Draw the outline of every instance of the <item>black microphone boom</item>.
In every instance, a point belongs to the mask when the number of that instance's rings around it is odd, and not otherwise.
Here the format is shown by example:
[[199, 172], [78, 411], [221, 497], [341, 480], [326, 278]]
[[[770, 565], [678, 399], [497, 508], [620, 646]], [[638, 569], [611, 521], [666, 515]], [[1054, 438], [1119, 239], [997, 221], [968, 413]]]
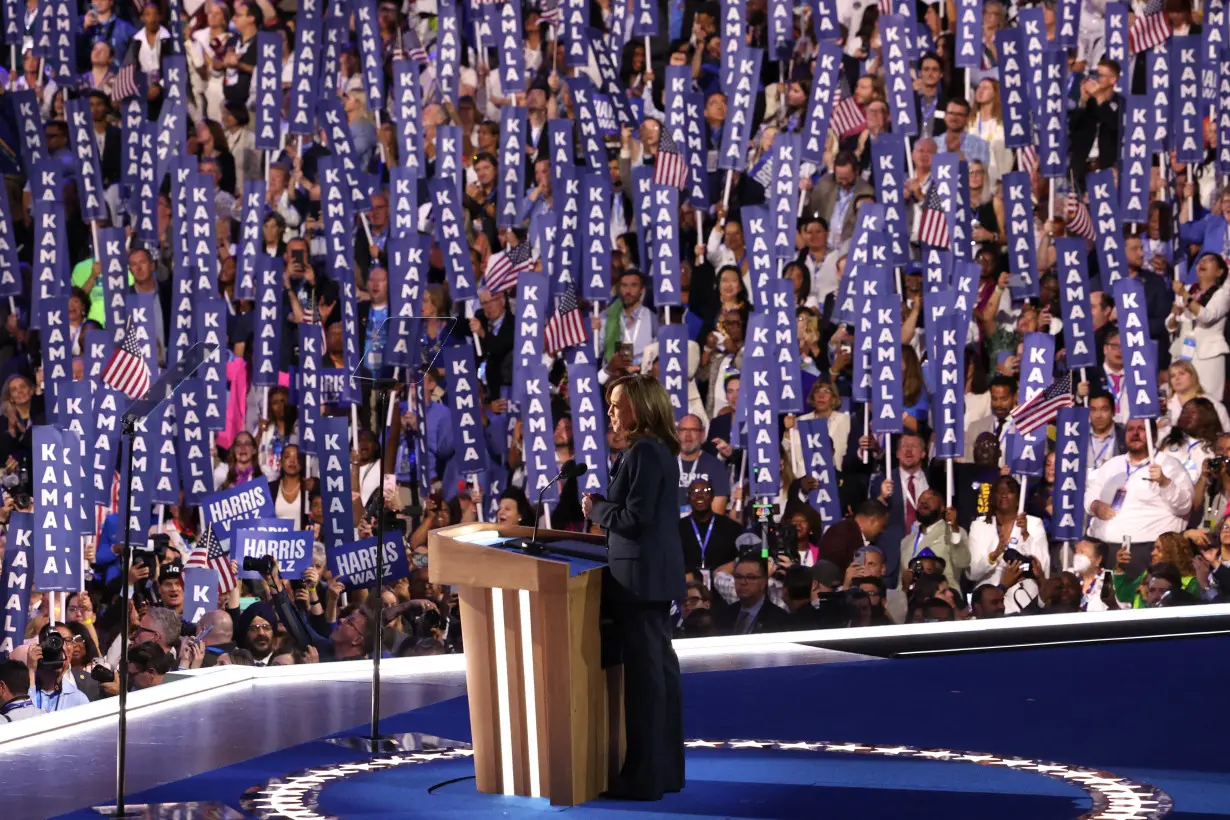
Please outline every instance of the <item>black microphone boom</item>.
[[562, 467], [559, 473], [549, 482], [540, 489], [536, 500], [534, 524], [531, 539], [527, 541], [523, 539], [513, 542], [513, 545], [532, 555], [541, 555], [545, 550], [545, 546], [537, 541], [539, 518], [538, 511], [541, 507], [543, 495], [548, 488], [561, 479], [577, 478], [587, 472], [589, 468], [587, 463], [569, 460]]

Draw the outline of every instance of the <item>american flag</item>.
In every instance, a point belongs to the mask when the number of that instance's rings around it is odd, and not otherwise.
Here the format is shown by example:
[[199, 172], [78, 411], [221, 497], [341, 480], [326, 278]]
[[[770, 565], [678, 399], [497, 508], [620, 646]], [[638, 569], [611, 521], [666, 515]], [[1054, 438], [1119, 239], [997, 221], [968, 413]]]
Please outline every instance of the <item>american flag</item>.
[[1064, 374], [1061, 378], [1052, 382], [1047, 388], [1011, 411], [1010, 418], [1016, 432], [1026, 435], [1053, 422], [1059, 409], [1073, 406], [1074, 402], [1072, 394], [1071, 372]]
[[111, 93], [111, 101], [117, 105], [129, 98], [140, 95], [140, 88], [136, 76], [137, 67], [134, 63], [120, 68], [115, 77]]
[[893, 14], [893, 4], [892, 0], [879, 0], [878, 5], [878, 11], [880, 16], [887, 16]]
[[1129, 50], [1133, 53], [1140, 53], [1160, 44], [1172, 35], [1173, 29], [1164, 8], [1164, 0], [1149, 0], [1141, 14], [1136, 16], [1129, 30]]
[[678, 189], [684, 188], [688, 184], [689, 168], [668, 128], [663, 128], [660, 135], [659, 148], [654, 167], [653, 183]]
[[1038, 154], [1036, 147], [1032, 145], [1028, 145], [1019, 150], [1018, 159], [1019, 169], [1028, 173], [1032, 176], [1037, 169], [1039, 161]]
[[516, 288], [520, 272], [532, 269], [533, 251], [531, 243], [525, 242], [506, 249], [489, 257], [483, 284], [490, 294], [497, 294]]
[[578, 304], [576, 281], [571, 279], [567, 284], [564, 293], [558, 298], [555, 311], [548, 321], [544, 334], [546, 353], [553, 355], [567, 347], [584, 343], [586, 338], [585, 323]]
[[237, 585], [237, 579], [231, 567], [229, 555], [212, 531], [212, 527], [207, 526], [185, 562], [185, 568], [200, 568], [213, 569], [218, 572], [220, 592], [225, 595]]
[[1095, 240], [1095, 233], [1090, 214], [1085, 204], [1074, 191], [1068, 193], [1065, 204], [1065, 216], [1069, 233], [1082, 237], [1090, 241]]
[[558, 26], [562, 23], [563, 17], [562, 6], [558, 2], [550, 7], [540, 9], [539, 19], [541, 23], [546, 23], [552, 26]]
[[865, 114], [851, 93], [846, 93], [843, 79], [834, 95], [840, 95], [840, 101], [836, 101], [832, 116], [832, 125], [841, 139], [861, 132], [866, 129], [867, 125]]
[[407, 56], [411, 59], [423, 63], [429, 62], [429, 55], [426, 49], [422, 46], [417, 33], [412, 30], [407, 32], [404, 41], [407, 51]]
[[938, 185], [931, 185], [924, 200], [919, 235], [919, 239], [922, 244], [940, 248], [950, 248], [950, 241], [947, 215], [940, 197]]
[[123, 339], [112, 355], [102, 372], [101, 377], [103, 384], [120, 392], [130, 399], [137, 400], [145, 396], [151, 386], [151, 373], [137, 340], [132, 332], [131, 318], [125, 326]]

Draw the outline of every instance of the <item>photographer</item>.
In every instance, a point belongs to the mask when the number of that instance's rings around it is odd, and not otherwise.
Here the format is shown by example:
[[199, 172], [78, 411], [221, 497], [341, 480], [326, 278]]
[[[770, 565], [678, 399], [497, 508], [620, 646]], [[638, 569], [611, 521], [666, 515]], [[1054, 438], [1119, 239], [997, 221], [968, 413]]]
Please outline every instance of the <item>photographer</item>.
[[32, 680], [29, 690], [29, 696], [37, 710], [44, 712], [53, 712], [86, 704], [89, 700], [88, 696], [79, 690], [70, 672], [71, 652], [65, 644], [64, 638], [54, 627], [46, 626], [41, 630], [38, 643], [31, 645], [26, 653], [26, 665]]
[[1195, 542], [1208, 543], [1208, 533], [1200, 527], [1212, 527], [1222, 521], [1230, 499], [1230, 463], [1227, 459], [1230, 454], [1230, 434], [1222, 433], [1216, 439], [1213, 455], [1203, 462], [1199, 477], [1194, 486], [1192, 510], [1188, 520], [1189, 525], [1195, 528], [1184, 534]]

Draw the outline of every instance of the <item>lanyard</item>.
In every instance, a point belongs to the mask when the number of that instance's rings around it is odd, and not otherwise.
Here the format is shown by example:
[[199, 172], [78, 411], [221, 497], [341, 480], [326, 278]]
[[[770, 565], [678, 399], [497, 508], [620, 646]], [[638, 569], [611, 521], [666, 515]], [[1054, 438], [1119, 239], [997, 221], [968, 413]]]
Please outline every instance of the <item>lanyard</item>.
[[1101, 466], [1102, 460], [1114, 440], [1114, 436], [1112, 432], [1108, 437], [1108, 439], [1092, 460], [1092, 466], [1095, 468]]
[[921, 539], [923, 535], [923, 530], [915, 523], [916, 530], [911, 557], [912, 558], [917, 556]]
[[32, 701], [28, 697], [26, 698], [12, 700], [0, 707], [0, 715], [6, 715], [11, 711], [27, 707], [32, 705]]
[[702, 539], [694, 518], [691, 518], [691, 523], [702, 553], [702, 564], [703, 564], [708, 542], [709, 542], [715, 522], [715, 516], [710, 518], [708, 526], [706, 530], [704, 538]]
[[[51, 711], [57, 711], [60, 704], [60, 697], [62, 693], [62, 690], [58, 689], [48, 699], [49, 707], [54, 700], [54, 705], [51, 709]], [[36, 708], [42, 711], [42, 700], [43, 694], [41, 690], [36, 690], [36, 695], [37, 703]]]
[[630, 334], [627, 334], [628, 326], [626, 315], [621, 318], [622, 327], [622, 332], [627, 335], [626, 342], [635, 345], [639, 337], [639, 330], [642, 324], [643, 316], [638, 306], [636, 313], [636, 320], [632, 325]]
[[685, 474], [683, 471], [683, 460], [681, 456], [677, 456], [677, 459], [681, 478], [687, 478], [687, 482], [681, 486], [689, 486], [695, 479], [696, 472], [699, 464], [700, 459], [699, 454], [697, 458], [691, 462], [691, 469]]
[[1133, 468], [1129, 462], [1125, 462], [1126, 466], [1126, 472], [1127, 476], [1124, 488], [1126, 492], [1126, 484], [1136, 472], [1149, 465], [1149, 461], [1146, 460], [1146, 462]]

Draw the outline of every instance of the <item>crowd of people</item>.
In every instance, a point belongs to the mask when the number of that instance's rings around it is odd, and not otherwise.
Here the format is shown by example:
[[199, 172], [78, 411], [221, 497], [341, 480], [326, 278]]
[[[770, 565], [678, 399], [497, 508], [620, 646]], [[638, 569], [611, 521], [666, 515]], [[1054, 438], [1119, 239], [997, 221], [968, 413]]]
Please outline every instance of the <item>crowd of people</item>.
[[[427, 0], [375, 3], [378, 60], [372, 69], [356, 19], [342, 25], [335, 63], [321, 68], [319, 94], [340, 97], [350, 145], [324, 130], [305, 139], [282, 128], [275, 151], [256, 150], [258, 34], [280, 35], [284, 113], [292, 90], [299, 20], [295, 2], [209, 0], [184, 7], [96, 0], [81, 8], [70, 77], [37, 47], [44, 4], [28, 3], [15, 71], [0, 84], [5, 96], [34, 91], [47, 156], [54, 160], [72, 288], [66, 288], [73, 379], [94, 379], [85, 340], [118, 330], [93, 230], [110, 225], [127, 231], [128, 297], [153, 295], [158, 365], [173, 347], [179, 225], [169, 179], [158, 193], [155, 242], [137, 235], [125, 170], [124, 86], [135, 81], [153, 123], [167, 98], [165, 60], [186, 57], [184, 156], [213, 181], [218, 294], [224, 302], [226, 421], [213, 443], [213, 491], [268, 480], [278, 516], [316, 534], [311, 566], [297, 579], [240, 580], [194, 623], [185, 620], [184, 565], [204, 532], [197, 504], [164, 504], [149, 535], [153, 556], [123, 572], [119, 488], [87, 543], [85, 589], [64, 594], [33, 589], [26, 633], [0, 665], [0, 700], [8, 721], [116, 695], [121, 636], [127, 635], [130, 687], [157, 686], [171, 670], [225, 664], [278, 665], [368, 658], [377, 639], [389, 657], [462, 651], [455, 594], [428, 581], [427, 540], [432, 529], [475, 520], [528, 526], [547, 513], [552, 529], [587, 531], [576, 477], [562, 482], [548, 512], [534, 503], [527, 415], [520, 292], [483, 274], [528, 243], [524, 272], [554, 270], [541, 227], [562, 220], [572, 205], [548, 145], [554, 121], [584, 120], [569, 80], [587, 76], [594, 88], [622, 96], [617, 127], [602, 129], [605, 165], [587, 168], [606, 173], [607, 299], [564, 305], [578, 290], [552, 294], [548, 313], [590, 316], [580, 348], [596, 352], [598, 387], [630, 372], [660, 374], [670, 327], [686, 327], [686, 404], [678, 408], [679, 526], [688, 568], [687, 598], [677, 602], [678, 635], [691, 636], [1167, 606], [1230, 601], [1230, 420], [1225, 409], [1230, 189], [1219, 189], [1216, 118], [1205, 117], [1204, 162], [1183, 164], [1166, 152], [1153, 155], [1148, 223], [1123, 225], [1126, 276], [1143, 283], [1163, 411], [1156, 420], [1130, 417], [1117, 308], [1091, 239], [1085, 239], [1097, 364], [1072, 373], [1073, 394], [1089, 416], [1083, 539], [1056, 538], [1054, 430], [1041, 476], [1013, 475], [1009, 456], [1027, 336], [1053, 337], [1056, 375], [1067, 370], [1055, 241], [1070, 235], [1074, 210], [1048, 208], [1056, 193], [1085, 201], [1084, 174], [1117, 166], [1125, 95], [1143, 94], [1149, 81], [1143, 53], [1122, 64], [1107, 57], [1105, 3], [1080, 3], [1078, 46], [1068, 49], [1068, 174], [1047, 178], [1006, 145], [995, 35], [1017, 25], [1025, 4], [982, 2], [982, 68], [955, 65], [957, 4], [902, 4], [921, 44], [910, 64], [915, 105], [904, 196], [910, 260], [900, 267], [902, 433], [869, 435], [866, 403], [852, 399], [861, 331], [837, 307], [861, 208], [883, 200], [872, 167], [872, 146], [892, 129], [880, 27], [883, 3], [836, 2], [841, 79], [864, 121], [846, 134], [830, 126], [822, 163], [801, 166], [793, 250], [777, 269], [792, 284], [794, 325], [786, 335], [804, 401], [795, 412], [777, 412], [780, 482], [776, 495], [751, 494], [744, 357], [757, 313], [754, 255], [767, 236], [745, 233], [747, 209], [765, 205], [776, 140], [806, 128], [818, 46], [815, 4], [793, 6], [786, 50], [771, 41], [770, 3], [660, 2], [656, 35], [633, 36], [632, 5], [616, 0], [585, 3], [588, 19], [560, 27], [555, 4], [523, 0], [524, 88], [501, 88], [503, 48], [475, 33], [485, 5]], [[474, 350], [481, 437], [461, 427], [450, 389], [457, 384], [436, 358], [385, 420], [365, 382], [349, 405], [334, 395], [323, 412], [351, 419], [354, 536], [402, 532], [409, 571], [374, 595], [347, 587], [329, 571], [321, 464], [305, 449], [300, 374], [303, 333], [319, 333], [321, 369], [347, 369], [353, 347], [370, 364], [390, 348], [391, 284], [407, 278], [396, 255], [399, 170], [409, 162], [391, 101], [372, 101], [369, 71], [382, 73], [387, 95], [406, 60], [421, 80], [414, 226], [429, 248], [415, 308], [424, 350]], [[968, 174], [969, 258], [980, 267], [965, 337], [964, 454], [951, 467], [936, 457], [920, 236], [934, 158], [957, 153]], [[32, 431], [52, 420], [36, 293], [41, 267], [33, 178], [23, 150], [0, 156], [21, 292], [0, 306], [0, 464], [4, 465], [2, 522], [33, 507]], [[691, 144], [664, 138], [666, 69], [686, 67], [701, 104], [704, 201], [683, 192], [674, 224], [681, 291], [663, 304], [648, 249], [655, 236], [633, 182]], [[606, 461], [589, 467], [605, 477], [626, 443], [573, 417], [577, 370], [539, 341], [528, 355], [549, 367], [548, 417], [557, 466], [582, 457], [582, 437], [604, 438]], [[344, 153], [373, 187], [350, 225], [354, 280], [331, 263], [320, 167]], [[258, 311], [241, 281], [249, 252], [282, 261], [276, 387], [253, 385]], [[1039, 297], [1014, 297], [1002, 177], [1018, 169], [1031, 172]], [[718, 168], [733, 103], [723, 75], [728, 54], [743, 47], [775, 49], [754, 77], [745, 171]], [[105, 220], [83, 220], [81, 155], [69, 142], [65, 103], [87, 98], [107, 201]], [[428, 181], [453, 172], [463, 194], [461, 228], [477, 297], [456, 298], [458, 260], [446, 253]], [[528, 114], [521, 174], [526, 190], [510, 227], [503, 215], [502, 112], [520, 103]], [[825, 420], [839, 516], [824, 513], [804, 453], [800, 423]], [[1199, 34], [1204, 11], [1189, 0], [1166, 0], [1164, 8], [1129, 11], [1165, 14], [1174, 35]], [[459, 15], [463, 40], [455, 77], [443, 77], [443, 15]], [[29, 127], [12, 103], [3, 107], [1, 152], [28, 139]], [[460, 129], [460, 167], [448, 172], [436, 138], [443, 127]], [[589, 24], [589, 58], [572, 60], [568, 27]], [[1046, 40], [1057, 40], [1055, 0], [1041, 2]], [[483, 448], [484, 475], [461, 473], [471, 447]], [[244, 197], [252, 180], [266, 185], [254, 207]], [[602, 48], [618, 76], [604, 76]], [[243, 230], [260, 225], [249, 251]]]

